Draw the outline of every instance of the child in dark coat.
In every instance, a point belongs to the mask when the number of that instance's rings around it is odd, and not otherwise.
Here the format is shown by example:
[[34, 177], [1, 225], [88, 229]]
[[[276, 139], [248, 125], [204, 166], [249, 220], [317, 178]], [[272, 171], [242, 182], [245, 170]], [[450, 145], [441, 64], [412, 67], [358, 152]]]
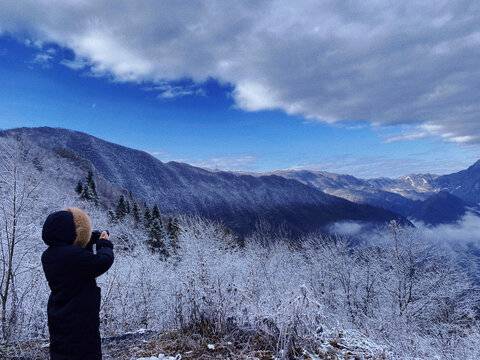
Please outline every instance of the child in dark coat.
[[[102, 359], [100, 334], [99, 331], [100, 289], [96, 284], [95, 278], [104, 273], [110, 268], [114, 260], [113, 245], [108, 239], [108, 234], [104, 231], [99, 238], [91, 233], [91, 223], [87, 214], [78, 208], [67, 208], [66, 210], [53, 213], [48, 216], [43, 226], [42, 237], [45, 243], [49, 246], [42, 256], [42, 264], [51, 292], [48, 303], [48, 324], [50, 335], [50, 355], [52, 360], [98, 360]], [[94, 254], [92, 246], [96, 243], [96, 254]]]

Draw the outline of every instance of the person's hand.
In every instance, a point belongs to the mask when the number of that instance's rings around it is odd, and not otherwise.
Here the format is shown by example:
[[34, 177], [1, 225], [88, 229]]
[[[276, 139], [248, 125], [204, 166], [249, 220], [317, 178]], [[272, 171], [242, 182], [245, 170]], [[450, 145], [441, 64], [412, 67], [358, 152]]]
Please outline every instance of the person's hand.
[[105, 231], [103, 231], [100, 236], [101, 239], [105, 239], [108, 240], [109, 238], [109, 234]]

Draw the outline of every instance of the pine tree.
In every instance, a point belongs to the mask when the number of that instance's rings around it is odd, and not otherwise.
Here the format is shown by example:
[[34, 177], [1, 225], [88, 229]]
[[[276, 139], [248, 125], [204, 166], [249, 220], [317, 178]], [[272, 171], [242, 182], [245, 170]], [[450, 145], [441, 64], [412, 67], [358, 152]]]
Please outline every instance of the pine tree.
[[86, 179], [87, 184], [90, 188], [94, 196], [97, 196], [96, 187], [96, 185], [93, 177], [93, 173], [90, 169], [89, 171]]
[[166, 257], [168, 255], [165, 243], [166, 235], [162, 221], [160, 218], [153, 218], [149, 233], [149, 243], [151, 247], [152, 251], [158, 252]]
[[126, 200], [126, 213], [129, 214], [130, 214], [131, 210], [130, 209], [130, 204], [128, 200]]
[[117, 220], [123, 221], [127, 213], [127, 207], [125, 199], [123, 195], [121, 195], [118, 201], [115, 212]]
[[137, 228], [140, 221], [140, 211], [136, 202], [134, 202], [133, 205], [132, 214], [134, 222], [134, 227]]
[[169, 217], [169, 219], [167, 227], [167, 231], [169, 240], [169, 244], [172, 252], [175, 254], [177, 254], [179, 247], [178, 242], [179, 228], [178, 219], [176, 218], [172, 221], [172, 217]]
[[109, 209], [107, 214], [108, 218], [111, 223], [115, 223], [117, 221], [115, 213], [113, 210]]
[[150, 228], [152, 224], [152, 218], [150, 210], [148, 206], [145, 206], [144, 219], [144, 226], [146, 230], [150, 229]]
[[81, 195], [80, 193], [80, 198], [85, 200], [90, 201], [91, 199], [91, 192], [89, 188], [88, 183], [86, 183], [83, 187]]
[[79, 180], [75, 189], [76, 193], [79, 195], [81, 194], [83, 190], [83, 186], [81, 181]]
[[159, 209], [157, 205], [156, 204], [153, 206], [152, 215], [152, 219], [156, 219], [154, 218], [160, 219], [161, 217]]
[[96, 190], [96, 186], [95, 182], [93, 178], [93, 172], [90, 170], [87, 175], [85, 184], [80, 195], [80, 198], [85, 200], [94, 202], [97, 206], [99, 201], [98, 196]]
[[178, 239], [179, 231], [179, 227], [178, 220], [176, 217], [173, 221], [171, 217], [169, 217], [168, 225], [167, 227], [168, 235], [170, 239]]

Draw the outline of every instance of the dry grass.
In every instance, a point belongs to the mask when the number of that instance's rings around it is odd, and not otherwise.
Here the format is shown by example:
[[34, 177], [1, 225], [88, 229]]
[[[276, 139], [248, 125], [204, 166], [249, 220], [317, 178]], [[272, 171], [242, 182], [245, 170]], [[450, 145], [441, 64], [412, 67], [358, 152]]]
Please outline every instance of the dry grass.
[[[274, 348], [276, 339], [262, 331], [248, 331], [237, 329], [224, 334], [219, 334], [214, 331], [214, 327], [206, 323], [181, 330], [175, 330], [158, 333], [150, 331], [122, 335], [103, 339], [102, 344], [103, 360], [131, 360], [143, 357], [157, 356], [161, 354], [168, 356], [174, 356], [181, 354], [181, 360], [195, 360], [232, 359], [244, 360], [248, 359], [269, 360], [281, 358]], [[46, 341], [33, 341], [14, 346], [0, 345], [0, 358], [10, 360], [45, 360], [50, 358]], [[342, 360], [347, 359], [386, 359], [381, 356], [374, 356], [365, 352], [351, 351], [339, 342], [332, 340], [324, 350], [315, 354], [316, 359]], [[284, 358], [288, 359], [297, 359], [308, 360], [312, 359], [299, 348]], [[213, 350], [207, 345], [214, 345]]]

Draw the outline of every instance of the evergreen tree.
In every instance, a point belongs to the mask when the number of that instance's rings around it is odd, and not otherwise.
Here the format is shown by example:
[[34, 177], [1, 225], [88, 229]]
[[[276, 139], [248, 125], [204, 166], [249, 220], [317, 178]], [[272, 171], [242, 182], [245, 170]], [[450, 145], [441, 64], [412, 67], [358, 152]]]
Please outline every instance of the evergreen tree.
[[152, 218], [150, 210], [148, 206], [145, 206], [144, 219], [144, 226], [146, 230], [150, 229], [150, 228], [152, 224]]
[[86, 186], [89, 191], [89, 196], [90, 200], [94, 201], [99, 198], [98, 197], [96, 190], [96, 184], [93, 177], [93, 172], [90, 170], [87, 175], [86, 180]]
[[75, 189], [75, 190], [78, 195], [82, 194], [83, 188], [82, 182], [79, 180]]
[[179, 231], [179, 227], [178, 220], [176, 217], [173, 221], [171, 217], [169, 217], [168, 225], [167, 227], [168, 237], [171, 239], [178, 239]]
[[172, 221], [172, 217], [169, 217], [169, 219], [167, 227], [167, 231], [169, 240], [169, 244], [172, 252], [175, 254], [177, 254], [179, 247], [178, 242], [179, 228], [178, 219], [176, 218]]
[[166, 239], [166, 235], [163, 224], [161, 219], [157, 218], [153, 218], [149, 233], [149, 243], [151, 247], [152, 251], [158, 252], [166, 257], [168, 255], [165, 243]]
[[90, 170], [87, 175], [85, 184], [80, 195], [80, 198], [85, 200], [94, 202], [97, 206], [99, 201], [98, 196], [96, 190], [96, 186], [95, 182], [93, 178], [93, 172]]
[[117, 221], [115, 213], [113, 210], [109, 209], [107, 214], [108, 218], [111, 223], [115, 223]]
[[83, 187], [81, 195], [80, 193], [80, 198], [85, 200], [90, 201], [91, 199], [91, 191], [89, 189], [88, 184], [85, 184]]
[[127, 207], [125, 199], [123, 195], [121, 195], [118, 201], [115, 212], [117, 220], [123, 221], [127, 213]]
[[93, 176], [93, 172], [90, 170], [89, 169], [86, 180], [88, 187], [90, 187], [91, 190], [93, 195], [96, 196], [97, 196], [96, 187], [95, 180], [94, 182]]
[[159, 209], [157, 205], [156, 204], [153, 206], [152, 215], [152, 219], [156, 219], [154, 218], [160, 219], [161, 217]]
[[140, 221], [140, 211], [136, 202], [134, 202], [133, 205], [132, 214], [134, 222], [134, 227], [137, 228]]
[[130, 214], [131, 210], [130, 209], [130, 204], [128, 200], [126, 200], [126, 213], [129, 214]]

